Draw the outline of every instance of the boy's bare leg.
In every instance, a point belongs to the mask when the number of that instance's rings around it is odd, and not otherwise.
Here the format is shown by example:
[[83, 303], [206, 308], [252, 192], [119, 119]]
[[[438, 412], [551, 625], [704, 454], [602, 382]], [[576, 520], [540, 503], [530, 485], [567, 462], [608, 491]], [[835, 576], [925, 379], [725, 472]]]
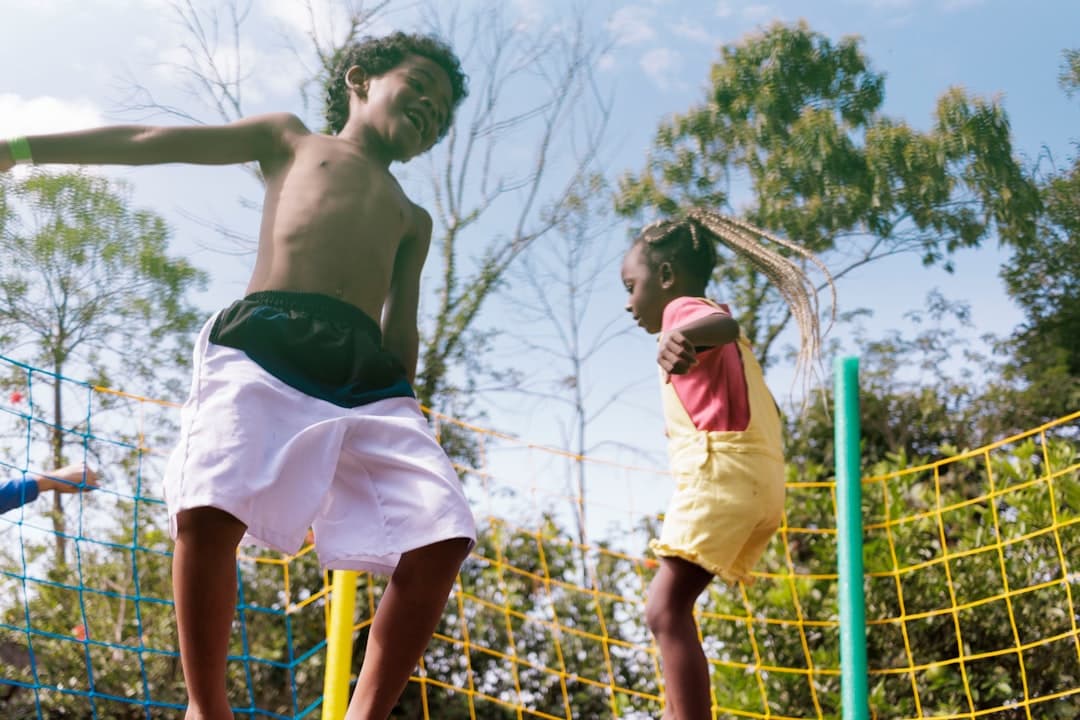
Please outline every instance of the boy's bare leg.
[[662, 557], [660, 567], [649, 588], [646, 606], [646, 621], [657, 642], [660, 653], [667, 702], [663, 720], [711, 720], [711, 700], [708, 667], [693, 616], [694, 603], [712, 579], [712, 575], [693, 563], [677, 558]]
[[226, 688], [226, 660], [237, 595], [236, 550], [246, 526], [235, 517], [215, 508], [201, 507], [180, 512], [177, 517], [177, 537], [174, 550], [172, 577], [182, 666], [189, 699], [185, 720], [233, 720]]
[[346, 714], [346, 720], [386, 720], [405, 688], [409, 678], [428, 644], [442, 614], [459, 569], [467, 555], [468, 541], [459, 538], [433, 544], [405, 553], [391, 577], [374, 617], [355, 691]]

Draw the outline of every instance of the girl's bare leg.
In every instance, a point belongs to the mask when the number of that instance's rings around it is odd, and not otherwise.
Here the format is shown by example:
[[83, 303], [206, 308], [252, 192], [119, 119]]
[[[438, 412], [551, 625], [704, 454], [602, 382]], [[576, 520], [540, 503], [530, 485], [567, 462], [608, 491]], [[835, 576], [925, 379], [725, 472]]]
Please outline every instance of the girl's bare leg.
[[694, 603], [712, 579], [712, 575], [700, 567], [680, 558], [662, 557], [660, 567], [649, 588], [646, 606], [646, 621], [659, 647], [667, 704], [663, 720], [711, 720], [710, 681], [707, 662], [699, 638], [693, 615]]

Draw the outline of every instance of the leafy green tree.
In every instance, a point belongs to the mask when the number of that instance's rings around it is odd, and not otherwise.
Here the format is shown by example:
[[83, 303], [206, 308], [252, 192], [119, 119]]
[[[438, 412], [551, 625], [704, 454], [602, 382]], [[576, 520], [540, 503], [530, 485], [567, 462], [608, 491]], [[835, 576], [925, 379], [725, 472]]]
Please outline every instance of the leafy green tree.
[[[26, 560], [5, 549], [1, 561], [7, 577], [29, 576], [29, 591], [25, 597], [18, 583], [3, 583], [0, 622], [9, 627], [29, 630], [0, 653], [0, 690], [6, 689], [5, 718], [89, 718], [94, 716], [130, 720], [148, 717], [181, 720], [187, 697], [180, 666], [171, 585], [171, 543], [163, 506], [159, 502], [121, 498], [112, 513], [116, 525], [111, 529], [98, 529], [79, 540], [76, 561], [61, 570], [48, 564], [40, 546], [24, 546]], [[241, 581], [240, 606], [230, 648], [229, 693], [235, 708], [257, 708], [271, 717], [296, 717], [321, 698], [325, 633], [324, 600], [291, 610], [323, 588], [323, 574], [312, 552], [288, 562], [288, 581], [279, 554], [259, 553], [249, 557], [246, 551], [239, 565]]]
[[[86, 173], [34, 174], [22, 178], [0, 177], [0, 339], [4, 354], [37, 369], [30, 373], [11, 362], [4, 363], [4, 384], [25, 396], [19, 410], [30, 416], [18, 428], [26, 463], [61, 465], [70, 455], [96, 465], [107, 482], [100, 491], [79, 500], [76, 522], [57, 496], [51, 514], [53, 552], [33, 534], [20, 533], [21, 547], [6, 549], [0, 557], [5, 581], [23, 577], [25, 582], [4, 582], [0, 611], [5, 625], [27, 631], [3, 646], [11, 655], [1, 676], [24, 684], [67, 689], [72, 692], [10, 688], [11, 717], [38, 717], [37, 702], [47, 717], [82, 717], [93, 701], [105, 717], [145, 717], [145, 711], [108, 699], [150, 697], [162, 703], [183, 699], [170, 599], [167, 519], [152, 482], [159, 459], [146, 450], [169, 447], [176, 425], [160, 406], [107, 392], [98, 392], [70, 377], [91, 378], [91, 385], [119, 386], [130, 392], [176, 396], [186, 379], [191, 334], [202, 319], [186, 296], [205, 282], [202, 272], [168, 253], [170, 232], [159, 215], [132, 207], [125, 186]], [[13, 432], [7, 415], [2, 433]], [[97, 702], [87, 699], [94, 692], [104, 694]]]
[[1078, 91], [1080, 91], [1080, 48], [1065, 50], [1063, 54], [1063, 61], [1061, 71], [1059, 75], [1059, 83], [1066, 94], [1070, 98]]
[[[1009, 359], [1005, 367], [1009, 396], [1023, 396], [1022, 400], [1011, 404], [1010, 423], [1013, 428], [1027, 427], [1063, 415], [1080, 407], [1080, 155], [1076, 155], [1069, 166], [1043, 177], [1040, 184], [1044, 207], [1035, 239], [1018, 247], [1001, 271], [1010, 295], [1024, 311], [1025, 321], [1003, 345], [1002, 351]], [[1070, 96], [1080, 88], [1080, 49], [1065, 52], [1065, 67], [1060, 78], [1062, 88]]]
[[[992, 716], [1019, 720], [1028, 716], [1022, 706], [1024, 698], [1044, 697], [1076, 688], [1080, 675], [1067, 610], [1069, 592], [1075, 597], [1077, 580], [1068, 572], [1080, 538], [1074, 530], [1080, 513], [1080, 466], [1077, 462], [1076, 423], [930, 469], [911, 469], [1012, 435], [1009, 405], [1035, 397], [1005, 394], [1000, 382], [987, 382], [997, 368], [994, 359], [973, 355], [966, 308], [933, 294], [925, 311], [910, 315], [917, 328], [862, 341], [859, 349], [863, 476], [884, 479], [863, 485], [865, 589], [872, 705], [882, 718], [947, 715], [999, 708]], [[835, 542], [812, 529], [833, 526], [834, 498], [811, 484], [832, 479], [834, 421], [817, 405], [803, 417], [788, 420], [789, 479], [805, 484], [792, 492], [787, 503], [789, 532], [787, 545], [774, 544], [765, 567], [782, 567], [785, 551], [798, 573], [824, 575], [835, 569]], [[835, 582], [797, 578], [801, 611], [807, 620], [835, 619]], [[808, 644], [817, 667], [838, 667], [836, 636], [809, 628]], [[1075, 697], [1032, 705], [1031, 716], [1058, 720], [1074, 715]], [[814, 686], [826, 718], [838, 711], [835, 678], [823, 674]], [[750, 590], [754, 607], [782, 608], [790, 604], [791, 592], [775, 585], [761, 596]], [[812, 707], [811, 686], [794, 678], [779, 695]], [[799, 635], [790, 633], [772, 646], [783, 657], [800, 658]], [[741, 702], [754, 703], [756, 687], [741, 683]], [[1017, 643], [1033, 643], [1038, 649], [1023, 653], [1023, 673], [1015, 649]], [[714, 631], [727, 638], [734, 631], [719, 624]]]
[[[48, 430], [49, 457], [40, 461], [57, 467], [65, 464], [65, 442], [81, 439], [65, 432], [64, 374], [91, 379], [93, 384], [110, 386], [113, 373], [122, 373], [126, 390], [180, 397], [190, 353], [190, 337], [203, 318], [186, 296], [203, 285], [206, 276], [187, 261], [168, 255], [169, 230], [160, 215], [131, 207], [125, 186], [85, 173], [48, 174], [38, 172], [24, 179], [0, 178], [0, 301], [0, 344], [5, 352], [53, 375], [38, 375], [38, 381], [52, 387], [49, 402], [33, 405]], [[57, 566], [65, 562], [66, 533], [61, 494], [53, 494]]]
[[1010, 294], [1024, 311], [1025, 320], [1006, 342], [1003, 351], [1011, 356], [1006, 377], [1014, 383], [1012, 395], [1023, 394], [1026, 401], [1017, 405], [1011, 419], [1012, 427], [1025, 427], [1063, 415], [1080, 406], [1080, 158], [1072, 167], [1047, 179], [1042, 188], [1047, 210], [1040, 225], [1040, 240], [1018, 248], [1001, 271]]
[[[925, 264], [942, 263], [951, 268], [950, 254], [959, 248], [976, 247], [993, 236], [1003, 243], [1018, 244], [1032, 237], [1040, 198], [1014, 157], [1007, 116], [1000, 105], [953, 88], [940, 95], [930, 129], [923, 131], [882, 113], [886, 78], [874, 69], [854, 37], [835, 41], [800, 24], [778, 24], [723, 48], [710, 73], [710, 91], [704, 102], [661, 123], [643, 170], [622, 177], [617, 207], [625, 216], [666, 215], [698, 204], [739, 214], [753, 224], [789, 237], [822, 257], [839, 278], [861, 266], [898, 253], [918, 253]], [[742, 262], [720, 263], [717, 279], [740, 314], [743, 329], [765, 360], [773, 358], [773, 343], [790, 319], [774, 288]]]

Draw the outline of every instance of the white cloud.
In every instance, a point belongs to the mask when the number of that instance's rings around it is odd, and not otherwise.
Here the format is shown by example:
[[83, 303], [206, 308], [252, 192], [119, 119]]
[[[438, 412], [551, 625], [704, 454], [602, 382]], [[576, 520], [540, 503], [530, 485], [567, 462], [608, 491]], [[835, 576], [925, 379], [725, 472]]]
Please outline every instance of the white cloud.
[[868, 6], [871, 8], [879, 10], [905, 10], [910, 8], [919, 0], [845, 0], [848, 5], [857, 5]]
[[296, 96], [298, 90], [307, 79], [304, 68], [297, 60], [294, 53], [285, 49], [272, 53], [257, 53], [255, 60], [258, 64], [249, 81], [278, 103], [283, 101], [291, 104]]
[[942, 9], [947, 12], [958, 12], [978, 6], [984, 3], [984, 0], [945, 0], [942, 6]]
[[[267, 45], [266, 50], [242, 38], [235, 49], [226, 42], [215, 52], [212, 59], [213, 67], [225, 78], [236, 78], [239, 74], [246, 111], [251, 112], [251, 106], [271, 100], [292, 102], [297, 90], [305, 79], [305, 70], [290, 50]], [[162, 47], [153, 69], [160, 79], [171, 84], [189, 84], [193, 81], [187, 66], [193, 61], [186, 51], [178, 45], [167, 44]], [[211, 60], [199, 56], [196, 72], [212, 77]]]
[[[754, 24], [771, 16], [780, 17], [780, 13], [771, 6], [767, 4], [740, 1], [734, 2], [730, 0], [720, 0], [716, 7], [715, 15], [722, 19], [728, 19], [736, 16], [740, 19]], [[874, 3], [879, 0], [869, 0]]]
[[517, 25], [521, 30], [525, 30], [540, 27], [546, 20], [545, 4], [543, 0], [516, 0], [513, 4], [516, 12], [517, 20]]
[[87, 100], [67, 100], [49, 96], [25, 98], [12, 94], [0, 94], [0, 137], [8, 137], [16, 135], [43, 134], [81, 129], [102, 125], [104, 120], [101, 111]]
[[771, 6], [762, 4], [752, 4], [743, 8], [740, 13], [743, 19], [752, 22], [759, 22], [777, 14]]
[[[306, 39], [313, 29], [324, 43], [331, 41], [335, 43], [340, 43], [348, 26], [350, 10], [356, 7], [362, 7], [362, 3], [344, 2], [337, 0], [312, 0], [307, 4], [296, 0], [260, 0], [257, 6], [268, 18], [280, 22], [295, 39]], [[393, 29], [387, 18], [388, 11], [384, 10], [369, 21], [369, 25], [364, 27], [361, 34], [380, 35]], [[401, 20], [400, 10], [397, 19]]]
[[678, 84], [675, 80], [678, 76], [678, 72], [682, 64], [682, 57], [678, 52], [667, 48], [657, 48], [647, 52], [641, 57], [640, 66], [647, 76], [651, 78], [656, 85], [662, 89], [667, 89]]
[[[85, 129], [105, 124], [98, 108], [86, 100], [66, 100], [49, 96], [26, 98], [13, 94], [0, 94], [0, 139], [23, 135], [37, 135]], [[22, 166], [12, 171], [18, 176], [24, 176], [30, 172], [30, 167]], [[53, 165], [54, 170], [64, 170], [70, 166]], [[92, 168], [89, 172], [100, 172]]]
[[33, 3], [16, 0], [0, 0], [0, 11], [8, 11], [8, 5], [17, 6], [18, 10], [23, 12], [30, 11], [45, 15], [69, 15], [73, 12], [101, 10], [112, 10], [119, 9], [131, 12], [133, 4], [152, 9], [162, 9], [168, 7], [168, 0], [94, 0], [90, 3], [85, 0], [37, 0]]
[[296, 36], [302, 36], [307, 33], [314, 27], [320, 37], [324, 37], [347, 20], [344, 3], [329, 4], [324, 1], [316, 0], [307, 5], [293, 0], [264, 0], [262, 10], [269, 17], [281, 22], [286, 29]]
[[150, 53], [154, 51], [159, 47], [160, 43], [158, 39], [152, 36], [144, 34], [132, 36], [131, 43], [132, 47], [142, 53]]
[[655, 9], [650, 7], [638, 5], [628, 5], [620, 8], [613, 13], [607, 24], [607, 28], [614, 38], [617, 45], [636, 45], [644, 43], [652, 39], [656, 34], [654, 29]]
[[906, 22], [910, 19], [913, 12], [941, 12], [950, 13], [964, 11], [985, 4], [986, 0], [942, 0], [938, 1], [928, 0], [845, 0], [847, 5], [869, 8], [870, 10], [893, 14], [896, 18]]
[[701, 23], [694, 23], [684, 18], [670, 28], [673, 34], [701, 43], [709, 43], [713, 37], [704, 29]]

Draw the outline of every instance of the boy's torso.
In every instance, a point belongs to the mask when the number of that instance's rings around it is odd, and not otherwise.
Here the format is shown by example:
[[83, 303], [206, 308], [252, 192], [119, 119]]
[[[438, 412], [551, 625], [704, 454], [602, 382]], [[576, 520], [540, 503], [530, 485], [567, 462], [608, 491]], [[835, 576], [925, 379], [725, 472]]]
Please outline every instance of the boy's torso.
[[349, 302], [378, 321], [390, 288], [396, 258], [400, 245], [413, 234], [420, 211], [408, 198], [388, 170], [365, 157], [359, 147], [343, 139], [313, 133], [293, 136], [290, 155], [279, 168], [266, 169], [266, 193], [257, 259], [247, 291], [283, 290], [325, 294]]

